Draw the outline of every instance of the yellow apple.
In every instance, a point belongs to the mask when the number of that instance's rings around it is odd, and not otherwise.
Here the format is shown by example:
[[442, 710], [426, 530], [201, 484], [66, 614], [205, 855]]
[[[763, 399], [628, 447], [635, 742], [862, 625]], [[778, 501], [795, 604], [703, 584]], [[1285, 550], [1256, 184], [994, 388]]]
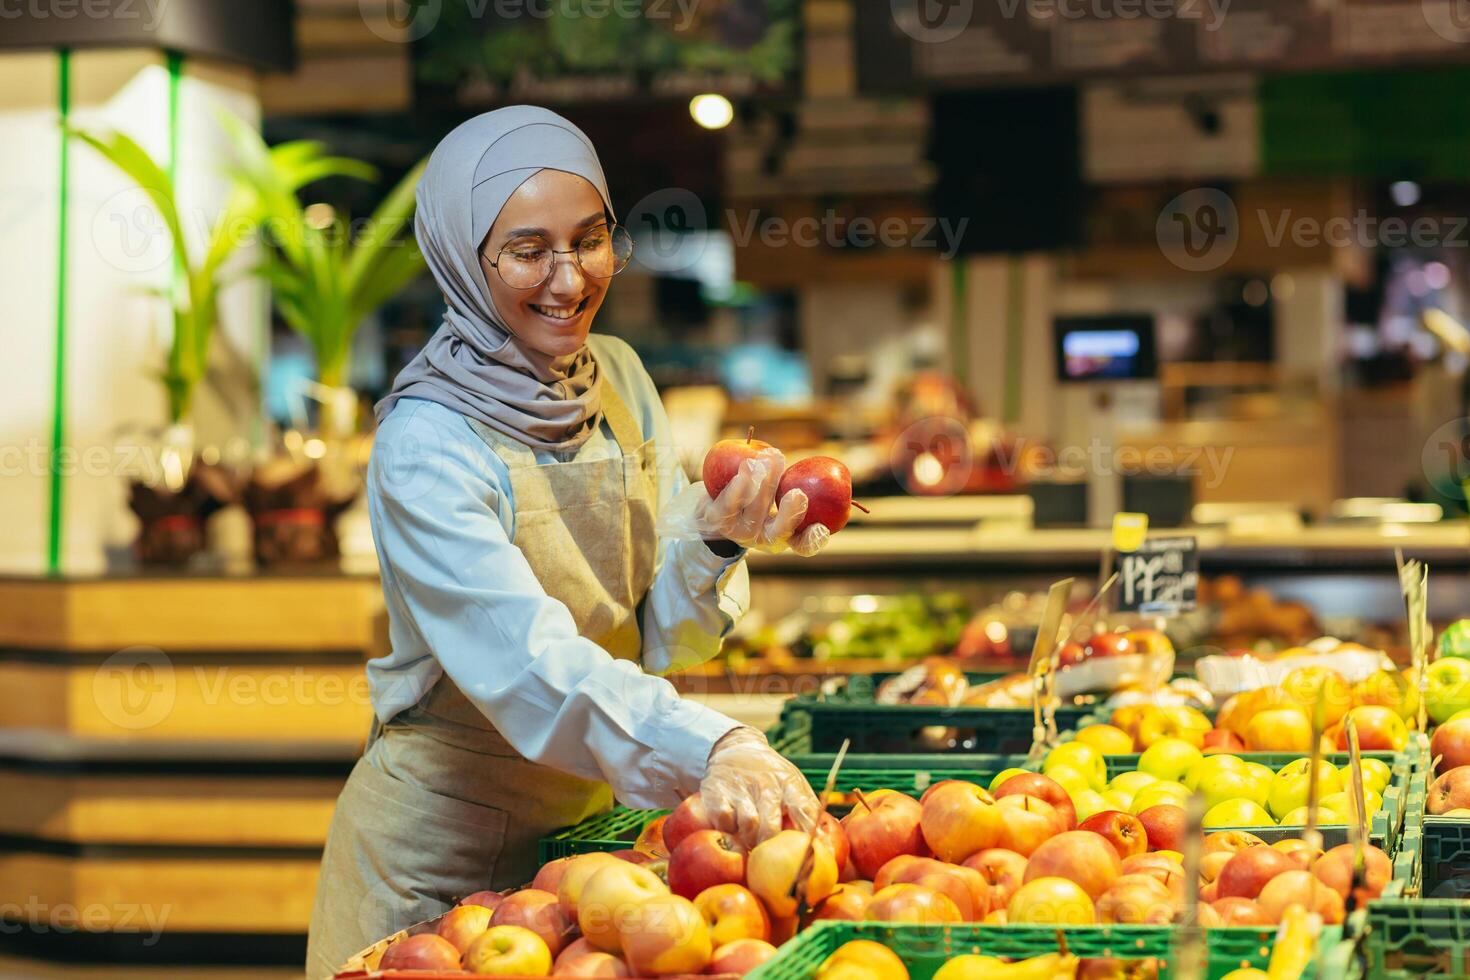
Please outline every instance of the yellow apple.
[[1133, 751], [1134, 741], [1129, 733], [1115, 726], [1106, 724], [1094, 724], [1082, 728], [1076, 734], [1076, 741], [1090, 745], [1104, 755], [1115, 754], [1128, 754]]
[[[784, 918], [796, 915], [798, 902], [790, 895], [808, 850], [809, 835], [797, 830], [786, 830], [777, 833], [752, 849], [747, 860], [747, 887], [762, 901], [773, 916]], [[831, 848], [820, 838], [811, 843], [812, 865], [807, 881], [805, 897], [808, 905], [814, 905], [832, 892], [837, 884], [838, 872]]]
[[1206, 812], [1203, 822], [1203, 827], [1208, 830], [1230, 827], [1242, 827], [1275, 826], [1275, 821], [1267, 810], [1253, 801], [1244, 799], [1234, 799], [1217, 804]]
[[1057, 746], [1049, 751], [1043, 761], [1042, 770], [1044, 774], [1051, 775], [1051, 771], [1056, 768], [1070, 768], [1079, 772], [1086, 778], [1090, 788], [1099, 791], [1103, 790], [1107, 783], [1106, 766], [1102, 753], [1092, 746], [1078, 742], [1070, 742]]
[[1139, 770], [1133, 770], [1116, 775], [1108, 784], [1108, 789], [1119, 789], [1131, 795], [1135, 794], [1145, 786], [1160, 781], [1159, 777]]
[[648, 899], [669, 893], [669, 887], [655, 874], [646, 868], [626, 861], [618, 860], [599, 869], [588, 879], [581, 892], [577, 907], [577, 921], [583, 937], [603, 952], [618, 953], [621, 949], [620, 928], [624, 921], [636, 917], [637, 909]]
[[1266, 710], [1255, 715], [1247, 726], [1244, 738], [1249, 751], [1307, 753], [1311, 747], [1311, 726], [1307, 716], [1300, 709], [1292, 707]]
[[539, 977], [550, 975], [552, 963], [550, 951], [539, 935], [521, 926], [503, 925], [492, 927], [471, 943], [463, 955], [463, 966], [474, 974], [496, 976]]
[[1028, 773], [1030, 771], [1023, 768], [1012, 767], [1003, 770], [995, 776], [987, 789], [992, 793], [1009, 778], [1015, 775]]
[[1195, 764], [1204, 757], [1197, 746], [1178, 738], [1163, 738], [1153, 744], [1141, 754], [1138, 765], [1139, 770], [1166, 781], [1177, 781]]
[[666, 894], [647, 899], [620, 929], [623, 956], [633, 976], [648, 977], [702, 973], [709, 963], [714, 951], [707, 922], [693, 903], [679, 896]]

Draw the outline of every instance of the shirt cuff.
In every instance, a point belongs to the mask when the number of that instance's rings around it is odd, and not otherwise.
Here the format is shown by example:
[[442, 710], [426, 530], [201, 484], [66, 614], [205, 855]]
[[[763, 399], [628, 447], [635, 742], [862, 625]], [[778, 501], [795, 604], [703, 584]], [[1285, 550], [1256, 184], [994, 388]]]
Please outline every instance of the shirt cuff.
[[707, 547], [702, 540], [676, 539], [670, 543], [674, 549], [674, 561], [690, 595], [699, 596], [713, 591], [727, 571], [745, 558], [746, 550], [742, 548], [732, 557], [723, 557], [716, 554]]
[[660, 720], [660, 731], [653, 755], [654, 784], [667, 798], [656, 806], [673, 806], [698, 790], [707, 768], [710, 751], [718, 740], [733, 729], [743, 727], [740, 723], [705, 705], [687, 698], [680, 698]]

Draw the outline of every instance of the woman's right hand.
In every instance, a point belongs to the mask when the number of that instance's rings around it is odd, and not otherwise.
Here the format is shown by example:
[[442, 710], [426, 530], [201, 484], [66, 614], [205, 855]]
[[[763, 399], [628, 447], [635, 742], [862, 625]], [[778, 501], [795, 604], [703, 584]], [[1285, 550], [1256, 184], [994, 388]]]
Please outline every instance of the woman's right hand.
[[826, 543], [831, 533], [824, 525], [815, 524], [796, 532], [806, 514], [809, 502], [805, 493], [798, 489], [790, 490], [777, 501], [776, 495], [784, 467], [779, 454], [743, 460], [736, 474], [715, 499], [709, 499], [707, 492], [697, 516], [707, 536], [731, 541], [744, 548], [775, 552], [789, 549], [805, 557], [815, 555]]
[[817, 823], [821, 807], [805, 776], [789, 761], [770, 748], [764, 736], [755, 729], [741, 726], [728, 732], [717, 741], [711, 750], [705, 775], [700, 786], [700, 796], [709, 818], [715, 827], [735, 836], [748, 848], [780, 831], [784, 815], [789, 814], [796, 828], [811, 834]]

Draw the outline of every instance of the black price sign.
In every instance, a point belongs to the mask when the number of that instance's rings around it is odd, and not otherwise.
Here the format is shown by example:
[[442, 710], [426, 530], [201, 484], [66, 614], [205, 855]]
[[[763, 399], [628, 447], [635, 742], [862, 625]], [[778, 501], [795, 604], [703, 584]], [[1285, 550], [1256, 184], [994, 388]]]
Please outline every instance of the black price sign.
[[1118, 554], [1119, 584], [1117, 611], [1147, 614], [1171, 615], [1195, 608], [1198, 582], [1198, 555], [1195, 538], [1191, 537], [1147, 538], [1136, 551]]

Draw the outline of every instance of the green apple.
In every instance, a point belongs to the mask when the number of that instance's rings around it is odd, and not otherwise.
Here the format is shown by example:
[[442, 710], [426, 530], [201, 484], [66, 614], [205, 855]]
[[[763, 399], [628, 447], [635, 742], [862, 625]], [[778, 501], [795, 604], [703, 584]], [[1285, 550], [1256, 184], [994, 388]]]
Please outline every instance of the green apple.
[[[1320, 806], [1339, 811], [1345, 814], [1352, 814], [1350, 791], [1344, 790], [1339, 792], [1328, 794], [1320, 800]], [[1370, 815], [1381, 809], [1383, 802], [1381, 795], [1373, 790], [1365, 788], [1364, 792], [1365, 812]]]
[[1459, 657], [1449, 657], [1437, 660], [1426, 668], [1426, 679], [1425, 704], [1428, 715], [1437, 723], [1443, 723], [1459, 711], [1470, 709], [1470, 660]]
[[1243, 771], [1247, 764], [1237, 756], [1222, 754], [1204, 756], [1192, 765], [1179, 781], [1192, 790], [1197, 789], [1203, 779], [1220, 772], [1229, 771]]
[[[1308, 810], [1307, 806], [1301, 806], [1287, 813], [1280, 821], [1280, 826], [1305, 826], [1307, 822]], [[1349, 821], [1344, 813], [1319, 806], [1318, 813], [1318, 824], [1345, 824]]]
[[[1267, 804], [1272, 814], [1282, 815], [1307, 804], [1310, 788], [1309, 771], [1311, 760], [1303, 758], [1284, 766], [1273, 779], [1269, 790]], [[1342, 789], [1340, 774], [1329, 762], [1319, 760], [1316, 778], [1318, 799]]]
[[[1363, 758], [1361, 764], [1363, 782], [1365, 789], [1371, 789], [1381, 794], [1387, 787], [1391, 781], [1392, 775], [1391, 767], [1382, 760], [1374, 758]], [[1351, 782], [1349, 774], [1347, 781]]]
[[1276, 774], [1270, 767], [1258, 762], [1247, 762], [1245, 764], [1247, 769], [1258, 776], [1268, 786], [1274, 778]]
[[1116, 789], [1121, 790], [1131, 795], [1136, 793], [1144, 787], [1159, 781], [1159, 777], [1137, 770], [1133, 770], [1116, 775], [1108, 784], [1107, 789]]
[[1044, 773], [1064, 788], [1070, 795], [1082, 790], [1093, 789], [1087, 776], [1073, 768], [1065, 766], [1056, 766]]
[[1085, 776], [1091, 788], [1100, 792], [1107, 786], [1106, 764], [1103, 755], [1093, 746], [1079, 742], [1068, 742], [1053, 748], [1045, 757], [1042, 768], [1044, 774], [1050, 775], [1053, 768], [1062, 767], [1074, 769]]
[[1274, 826], [1275, 822], [1270, 814], [1260, 805], [1250, 800], [1234, 799], [1217, 804], [1206, 812], [1203, 821], [1203, 829], [1210, 830], [1228, 827], [1257, 827]]
[[1084, 789], [1070, 795], [1079, 822], [1086, 819], [1096, 813], [1115, 808], [1109, 804], [1102, 794], [1090, 789]]
[[1137, 769], [1167, 781], [1178, 781], [1188, 769], [1203, 758], [1199, 749], [1189, 742], [1175, 738], [1164, 738], [1157, 741], [1141, 754]]
[[1152, 806], [1160, 804], [1170, 804], [1182, 807], [1190, 795], [1190, 791], [1179, 783], [1161, 781], [1145, 787], [1135, 794], [1128, 808], [1128, 812], [1137, 814]]
[[1123, 812], [1132, 812], [1132, 805], [1135, 794], [1119, 789], [1109, 789], [1102, 792], [1101, 795], [1109, 809], [1114, 809]]
[[995, 776], [989, 786], [989, 791], [993, 793], [1007, 780], [1015, 775], [1028, 773], [1030, 771], [1023, 768], [1012, 767], [1003, 770]]
[[1227, 769], [1204, 776], [1195, 789], [1204, 796], [1207, 810], [1231, 799], [1246, 799], [1263, 807], [1268, 800], [1269, 784], [1264, 784], [1256, 775], [1242, 768], [1237, 770]]

